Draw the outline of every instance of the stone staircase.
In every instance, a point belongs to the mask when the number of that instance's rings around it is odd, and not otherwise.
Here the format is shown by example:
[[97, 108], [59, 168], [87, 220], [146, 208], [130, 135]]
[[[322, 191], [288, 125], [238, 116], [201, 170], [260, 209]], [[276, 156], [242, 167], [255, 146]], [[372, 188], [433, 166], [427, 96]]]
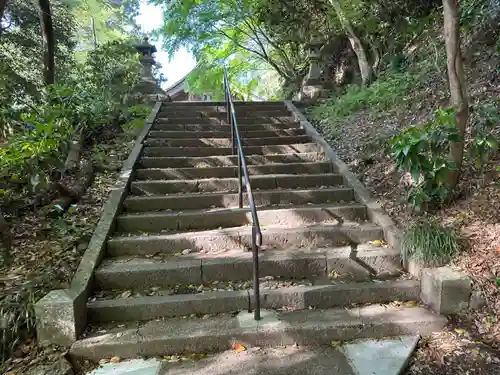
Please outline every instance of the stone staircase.
[[[338, 341], [428, 332], [440, 329], [444, 323], [442, 318], [411, 302], [419, 300], [420, 284], [401, 271], [398, 250], [384, 246], [382, 228], [367, 220], [367, 207], [355, 201], [353, 188], [345, 185], [343, 176], [335, 173], [321, 146], [314, 142], [281, 102], [235, 103], [249, 173], [263, 235], [263, 245], [260, 251], [260, 273], [262, 320], [256, 322], [250, 312], [254, 302], [252, 287], [251, 214], [248, 208], [238, 208], [238, 182], [237, 157], [231, 154], [231, 133], [222, 103], [163, 103], [144, 143], [142, 152], [134, 168], [133, 180], [115, 223], [115, 230], [107, 242], [106, 255], [94, 274], [96, 289], [87, 304], [89, 326], [83, 337], [72, 346], [71, 353], [74, 357], [95, 360], [116, 356], [131, 357], [213, 352], [229, 349], [234, 342], [247, 346], [330, 345], [333, 340]], [[244, 207], [248, 207], [248, 199], [244, 194]]]

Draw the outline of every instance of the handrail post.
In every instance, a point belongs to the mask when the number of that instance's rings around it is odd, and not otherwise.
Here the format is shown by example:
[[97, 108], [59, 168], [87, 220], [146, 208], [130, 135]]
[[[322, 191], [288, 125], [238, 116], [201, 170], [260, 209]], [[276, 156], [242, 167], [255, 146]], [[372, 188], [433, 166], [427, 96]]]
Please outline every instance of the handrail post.
[[242, 184], [243, 186], [242, 175], [242, 166], [241, 159], [242, 157], [241, 152], [239, 146], [237, 151], [238, 157], [238, 184], [239, 208], [243, 208], [243, 191]]
[[260, 294], [259, 271], [259, 261], [257, 241], [257, 236], [256, 229], [255, 225], [252, 225], [252, 241], [253, 263], [253, 285], [255, 302], [254, 307], [254, 320], [261, 320], [260, 309]]

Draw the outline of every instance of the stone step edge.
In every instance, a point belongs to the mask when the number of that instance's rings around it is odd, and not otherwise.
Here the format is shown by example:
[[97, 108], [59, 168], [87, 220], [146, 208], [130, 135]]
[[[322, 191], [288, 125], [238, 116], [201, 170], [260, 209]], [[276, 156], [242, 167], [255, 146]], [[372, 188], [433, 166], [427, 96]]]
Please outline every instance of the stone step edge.
[[[223, 198], [228, 195], [237, 196], [239, 193], [229, 192], [213, 192], [191, 193], [156, 194], [145, 196], [139, 196], [129, 195], [125, 201], [135, 201], [139, 202], [162, 199], [171, 199], [197, 197], [219, 197]], [[264, 195], [269, 194], [284, 194], [295, 193], [304, 194], [318, 192], [317, 191], [334, 193], [341, 192], [349, 192], [354, 190], [351, 187], [341, 186], [336, 187], [320, 189], [287, 189], [283, 188], [271, 189], [258, 189], [253, 192], [254, 196], [258, 194]], [[246, 197], [247, 193], [245, 191], [242, 196]]]
[[[250, 310], [255, 302], [254, 290], [241, 290], [239, 291], [224, 291], [204, 292], [196, 294], [184, 294], [164, 296], [147, 296], [131, 298], [124, 298], [90, 301], [87, 305], [90, 320], [95, 322], [116, 321], [148, 320], [162, 317], [166, 318], [196, 314], [215, 314], [236, 311]], [[286, 287], [274, 290], [261, 288], [260, 293], [261, 308], [266, 309], [325, 309], [360, 304], [387, 303], [393, 301], [419, 301], [420, 285], [418, 281], [410, 280], [397, 280], [395, 281], [347, 283], [334, 285], [298, 286]]]
[[[116, 232], [122, 233], [145, 232], [159, 232], [164, 230], [181, 231], [239, 227], [252, 224], [252, 209], [248, 208], [232, 208], [173, 211], [165, 211], [157, 212], [153, 211], [137, 213], [126, 213], [119, 215], [116, 219]], [[323, 223], [336, 223], [340, 225], [349, 221], [362, 223], [367, 220], [367, 209], [364, 205], [354, 202], [350, 204], [336, 204], [300, 205], [290, 208], [278, 208], [270, 206], [259, 208], [257, 214], [261, 228], [276, 226], [290, 228]]]
[[262, 310], [262, 320], [258, 321], [253, 320], [253, 314], [241, 313], [234, 317], [225, 317], [206, 319], [180, 319], [176, 318], [137, 324], [132, 328], [118, 329], [81, 339], [73, 344], [69, 353], [74, 359], [87, 359], [97, 362], [101, 359], [116, 356], [128, 358], [187, 353], [205, 353], [229, 350], [236, 342], [249, 348], [253, 346], [263, 347], [289, 345], [311, 346], [330, 345], [334, 342], [341, 342], [364, 338], [380, 338], [411, 334], [425, 335], [441, 330], [447, 323], [446, 317], [438, 316], [420, 307], [406, 307], [402, 308], [378, 306], [368, 306], [363, 308], [347, 309], [313, 310], [303, 310], [278, 314], [272, 311]]
[[[253, 165], [249, 164], [247, 167], [251, 170], [252, 169], [265, 168], [267, 167], [272, 168], [289, 167], [293, 169], [295, 166], [302, 167], [312, 167], [316, 166], [321, 167], [328, 167], [331, 174], [332, 170], [331, 162], [327, 161], [293, 161], [295, 162], [281, 163], [269, 163]], [[237, 170], [238, 166], [234, 165], [235, 166], [224, 166], [202, 167], [159, 167], [143, 167], [139, 166], [135, 171], [141, 171], [145, 172], [150, 171], [163, 171], [190, 172], [194, 172], [200, 170], [215, 170], [213, 171], [222, 170]]]
[[[174, 255], [160, 261], [143, 258], [116, 257], [105, 259], [95, 273], [97, 284], [104, 289], [135, 288], [139, 287], [146, 288], [160, 285], [164, 286], [180, 284], [208, 284], [219, 281], [231, 281], [235, 282], [253, 279], [253, 257], [252, 252], [232, 251], [212, 254], [208, 253], [194, 253]], [[325, 278], [330, 277], [341, 280], [364, 281], [375, 277], [382, 278], [389, 277], [401, 269], [401, 257], [399, 252], [392, 249], [362, 245], [355, 254], [350, 247], [316, 249], [311, 251], [291, 250], [268, 250], [259, 252], [260, 277], [269, 276], [295, 278], [316, 276]]]
[[[248, 153], [258, 150], [262, 151], [274, 149], [286, 149], [285, 153], [290, 153], [288, 149], [291, 148], [295, 149], [306, 148], [315, 149], [314, 153], [315, 152], [321, 152], [321, 147], [313, 142], [309, 142], [305, 143], [282, 144], [274, 145], [269, 145], [247, 146], [243, 147], [246, 156], [249, 155], [280, 155], [284, 153], [278, 152], [273, 151], [269, 153], [265, 154], [256, 154]], [[211, 151], [214, 150], [214, 147], [203, 147], [191, 146], [185, 147], [177, 146], [175, 147], [168, 147], [168, 149], [173, 150], [177, 150], [181, 151], [202, 149]], [[216, 149], [222, 150], [228, 153], [222, 155], [218, 154], [210, 155], [211, 156], [232, 156], [232, 151], [231, 147], [216, 147]], [[163, 146], [153, 146], [144, 144], [144, 150], [160, 150], [166, 148]], [[198, 157], [204, 157], [203, 156], [196, 156]]]
[[[218, 137], [214, 138], [153, 138], [148, 136], [144, 141], [157, 141], [158, 143], [181, 142], [186, 142], [197, 141], [201, 142], [206, 141], [230, 141], [230, 138], [222, 138]], [[269, 140], [276, 140], [281, 139], [294, 140], [301, 139], [310, 141], [311, 139], [309, 135], [296, 135], [294, 136], [285, 136], [263, 137], [257, 138], [265, 142]], [[247, 143], [245, 146], [274, 146], [274, 144], [269, 144], [255, 145], [249, 144], [248, 141], [252, 142], [252, 141], [257, 139], [255, 138], [249, 138], [246, 139]], [[210, 143], [204, 143], [209, 147]], [[280, 145], [286, 145], [285, 143]], [[179, 147], [184, 147], [182, 146], [176, 146]]]
[[[147, 161], [152, 160], [169, 161], [186, 160], [191, 161], [199, 161], [224, 159], [228, 158], [228, 159], [237, 161], [238, 156], [230, 154], [231, 155], [217, 155], [204, 157], [196, 156], [191, 157], [187, 156], [176, 156], [168, 157], [143, 156], [140, 160]], [[246, 156], [250, 159], [260, 156], [263, 158], [269, 157], [270, 156], [279, 157], [283, 156], [284, 158], [291, 157], [297, 157], [297, 160], [311, 160], [309, 159], [299, 159], [302, 157], [315, 157], [322, 158], [321, 161], [327, 160], [325, 154], [321, 152], [303, 152], [299, 153], [291, 153], [268, 155], [252, 155]], [[286, 164], [289, 162], [285, 162], [280, 164]], [[293, 163], [296, 161], [293, 161], [289, 163]], [[276, 164], [274, 163], [267, 163], [270, 164]], [[252, 164], [248, 164], [249, 166]]]
[[[273, 179], [295, 177], [309, 178], [326, 177], [332, 177], [339, 178], [343, 177], [339, 174], [333, 173], [323, 173], [317, 174], [318, 173], [314, 174], [262, 174], [252, 175], [250, 179]], [[190, 183], [194, 181], [216, 181], [237, 180], [237, 177], [231, 177], [219, 178], [214, 177], [210, 178], [185, 179], [173, 180], [138, 180], [132, 181], [132, 184], [152, 183], [150, 182], [159, 183], [171, 184], [174, 183], [181, 183], [185, 182]]]
[[[152, 125], [151, 130], [154, 131], [197, 131], [192, 128], [201, 128], [210, 129], [203, 131], [221, 130], [228, 129], [229, 132], [231, 128], [229, 124], [209, 124], [205, 123], [197, 124], [179, 124], [157, 123], [157, 122]], [[267, 123], [245, 124], [238, 125], [241, 132], [252, 131], [257, 131], [261, 130], [266, 131], [296, 129], [303, 129], [298, 122], [293, 123], [287, 122], [285, 123]]]
[[[220, 208], [198, 209], [172, 210], [156, 211], [133, 213], [124, 213], [118, 216], [117, 219], [138, 218], [146, 219], [151, 218], [159, 219], [166, 218], [179, 218], [196, 216], [225, 215], [246, 215], [251, 213], [251, 208], [247, 207], [240, 208], [236, 207], [233, 208]], [[276, 213], [281, 213], [285, 215], [289, 213], [302, 213], [312, 211], [324, 211], [328, 212], [330, 210], [343, 212], [342, 211], [350, 209], [359, 210], [366, 209], [365, 205], [353, 201], [349, 203], [328, 203], [312, 204], [296, 205], [292, 207], [286, 207], [264, 206], [259, 208], [257, 214]], [[334, 216], [330, 216], [332, 220], [339, 220]]]
[[[161, 252], [176, 253], [185, 249], [192, 249], [212, 251], [230, 248], [250, 249], [252, 228], [248, 226], [243, 226], [217, 230], [172, 232], [165, 234], [153, 234], [121, 236], [111, 237], [107, 242], [107, 248], [108, 254], [115, 255], [119, 253], [126, 255], [133, 255], [157, 253]], [[283, 248], [282, 244], [288, 247], [321, 247], [344, 246], [348, 244], [359, 244], [370, 241], [383, 239], [383, 232], [380, 227], [371, 223], [362, 224], [345, 222], [342, 226], [325, 224], [295, 227], [266, 226], [262, 228], [263, 246]]]

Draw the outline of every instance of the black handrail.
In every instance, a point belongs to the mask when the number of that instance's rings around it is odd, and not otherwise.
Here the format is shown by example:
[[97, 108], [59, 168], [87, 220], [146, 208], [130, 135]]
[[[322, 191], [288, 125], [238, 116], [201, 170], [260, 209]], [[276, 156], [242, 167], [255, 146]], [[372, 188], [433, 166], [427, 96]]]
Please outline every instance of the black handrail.
[[254, 320], [260, 320], [260, 298], [259, 275], [259, 248], [262, 244], [262, 235], [251, 187], [249, 175], [241, 139], [239, 132], [234, 105], [231, 94], [231, 90], [229, 84], [227, 69], [224, 67], [224, 75], [223, 84], [225, 93], [225, 97], [227, 117], [227, 122], [231, 127], [231, 144], [232, 154], [238, 156], [238, 180], [239, 208], [243, 208], [243, 184], [242, 177], [244, 177], [245, 183], [245, 187], [248, 199], [252, 217], [252, 242], [253, 264], [253, 278], [254, 300]]

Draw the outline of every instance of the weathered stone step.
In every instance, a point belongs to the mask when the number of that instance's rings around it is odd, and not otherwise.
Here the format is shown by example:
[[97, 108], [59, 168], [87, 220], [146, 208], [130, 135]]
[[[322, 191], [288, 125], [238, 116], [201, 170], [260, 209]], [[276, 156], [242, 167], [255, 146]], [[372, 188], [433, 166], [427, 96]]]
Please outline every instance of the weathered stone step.
[[[160, 212], [138, 213], [120, 215], [116, 221], [116, 232], [139, 233], [149, 232], [156, 233], [167, 231], [200, 230], [245, 226], [252, 224], [252, 214], [250, 208], [235, 208], [231, 209], [192, 210], [183, 212]], [[302, 206], [278, 209], [270, 207], [262, 208], [258, 211], [258, 217], [261, 226], [297, 227], [326, 222], [358, 221], [366, 219], [366, 206], [359, 204], [335, 205], [327, 203], [316, 206]]]
[[[94, 322], [127, 321], [143, 321], [158, 318], [168, 318], [184, 316], [194, 314], [200, 315], [226, 313], [237, 311], [248, 311], [249, 307], [253, 305], [255, 298], [251, 290], [227, 291], [205, 292], [194, 294], [188, 294], [107, 299], [88, 302], [89, 321]], [[351, 283], [330, 285], [294, 286], [271, 290], [262, 288], [260, 297], [261, 307], [265, 309], [281, 309], [285, 307], [291, 310], [301, 310], [311, 308], [324, 309], [349, 306], [355, 304], [364, 304], [385, 303], [393, 301], [419, 301], [420, 287], [418, 281], [410, 280], [395, 280], [397, 281]]]
[[[171, 180], [184, 180], [214, 178], [229, 178], [238, 176], [238, 167], [234, 166], [226, 167], [185, 168], [159, 168], [137, 169], [134, 174], [136, 180], [160, 180], [164, 179]], [[251, 165], [247, 167], [250, 176], [258, 175], [277, 174], [287, 174], [300, 175], [330, 173], [332, 172], [332, 164], [329, 162], [312, 162], [308, 163], [289, 163], [277, 164], [279, 163], [260, 165]]]
[[[207, 253], [195, 252], [184, 255], [171, 255], [159, 254], [149, 258], [126, 256], [106, 259], [95, 273], [97, 285], [102, 289], [138, 289], [143, 290], [154, 287], [168, 288], [180, 284], [190, 285], [209, 284], [215, 282], [235, 282], [253, 279], [253, 256], [251, 252], [242, 252], [239, 248], [226, 251]], [[293, 249], [260, 251], [259, 262], [260, 277], [280, 277], [298, 279], [314, 276], [324, 279], [328, 277], [343, 281], [361, 281], [379, 277], [383, 278], [399, 274], [401, 259], [398, 251], [366, 244], [360, 244], [355, 256], [351, 247], [345, 247], [302, 250]]]
[[[148, 133], [149, 137], [154, 138], [171, 138], [169, 139], [182, 138], [186, 139], [193, 138], [231, 138], [231, 134], [230, 130], [222, 131], [220, 129], [217, 131], [177, 131], [153, 130]], [[240, 137], [244, 140], [250, 138], [268, 138], [284, 136], [292, 136], [305, 135], [305, 130], [300, 128], [289, 129], [266, 131], [240, 131]]]
[[[142, 155], [149, 156], [174, 157], [193, 157], [216, 156], [227, 156], [232, 155], [232, 147], [169, 147], [149, 146], [145, 145]], [[244, 147], [245, 156], [254, 155], [264, 155], [283, 154], [298, 153], [323, 152], [322, 148], [315, 143], [300, 143], [298, 144], [270, 145], [264, 146], [250, 146]]]
[[[193, 168], [216, 167], [238, 166], [238, 155], [230, 156], [191, 157], [150, 157], [146, 156], [141, 158], [136, 165], [140, 168]], [[300, 162], [316, 162], [325, 160], [324, 154], [318, 153], [296, 153], [294, 154], [260, 155], [245, 155], [245, 159], [247, 166], [253, 165], [268, 164], [295, 163]]]
[[[162, 118], [157, 116], [156, 123], [161, 124], [202, 124], [225, 125], [229, 124], [225, 118], [213, 117], [166, 117]], [[293, 117], [285, 116], [278, 117], [264, 116], [258, 116], [246, 117], [238, 116], [237, 121], [238, 125], [261, 124], [267, 124], [282, 123], [280, 124], [296, 123], [296, 121]]]
[[116, 356], [123, 358], [161, 356], [187, 352], [192, 353], [204, 353], [221, 351], [230, 349], [232, 344], [236, 342], [248, 347], [255, 346], [263, 347], [284, 345], [315, 346], [330, 346], [333, 341], [347, 341], [364, 338], [379, 338], [409, 334], [428, 334], [442, 329], [447, 322], [446, 318], [434, 314], [421, 307], [397, 307], [374, 305], [360, 308], [319, 310], [302, 310], [286, 312], [263, 311], [263, 320], [256, 322], [251, 314], [243, 313], [233, 316], [225, 314], [207, 319], [190, 319], [174, 318], [161, 321], [152, 321], [139, 324], [134, 322], [131, 327], [117, 328], [112, 326], [103, 333], [101, 327], [87, 337], [74, 343], [70, 350], [70, 355], [75, 359], [88, 359], [97, 362], [101, 359]]
[[[196, 110], [194, 109], [217, 111], [217, 112], [226, 111], [226, 102], [166, 102], [161, 106], [161, 110], [181, 109], [182, 110]], [[265, 101], [255, 102], [233, 101], [236, 110], [249, 110], [254, 111], [277, 109], [281, 109], [286, 108], [284, 102], [280, 101]]]
[[[152, 127], [152, 130], [182, 131], [220, 131], [231, 132], [231, 127], [228, 125], [214, 124], [216, 125], [206, 124], [162, 124], [155, 122]], [[299, 129], [301, 125], [297, 122], [295, 123], [290, 123], [282, 124], [278, 123], [272, 124], [239, 124], [238, 127], [241, 135], [249, 131], [271, 131], [291, 129]]]
[[[143, 142], [147, 146], [178, 147], [209, 147], [207, 146], [215, 147], [231, 147], [232, 143], [231, 139], [227, 138], [180, 138], [176, 139], [154, 138], [148, 138]], [[289, 136], [260, 138], [247, 138], [242, 141], [244, 146], [254, 146], [277, 145], [285, 145], [311, 142], [310, 136], [305, 135], [299, 136]]]
[[[220, 208], [230, 208], [237, 207], [239, 203], [239, 195], [234, 193], [209, 193], [187, 194], [184, 193], [175, 195], [135, 196], [129, 196], [124, 202], [125, 211], [130, 212], [142, 212], [168, 210], [174, 210]], [[352, 188], [346, 187], [338, 187], [329, 189], [289, 190], [257, 190], [253, 192], [254, 197], [254, 201], [257, 207], [276, 205], [298, 204], [296, 205], [342, 202], [348, 202], [354, 200], [354, 193]], [[245, 192], [243, 202], [246, 207], [249, 204], [247, 195]]]
[[[158, 119], [169, 118], [177, 118], [188, 117], [192, 118], [196, 117], [207, 118], [216, 118], [227, 119], [227, 113], [225, 110], [221, 111], [206, 110], [198, 108], [194, 110], [190, 109], [191, 110], [166, 109], [159, 112], [157, 117]], [[264, 117], [287, 117], [291, 116], [290, 112], [284, 107], [279, 109], [272, 109], [274, 108], [259, 110], [258, 112], [254, 110], [241, 108], [236, 110], [237, 120], [241, 117], [245, 118]]]
[[[131, 193], [135, 195], [169, 194], [182, 193], [211, 192], [237, 192], [239, 183], [238, 178], [210, 178], [212, 179], [182, 180], [161, 180], [133, 181], [131, 184]], [[268, 190], [281, 188], [284, 189], [300, 189], [327, 186], [338, 186], [343, 183], [343, 179], [341, 175], [326, 173], [321, 174], [295, 175], [252, 175], [251, 180], [252, 190], [263, 189]]]
[[[110, 256], [125, 255], [139, 255], [163, 253], [173, 254], [188, 249], [195, 251], [218, 251], [228, 249], [237, 249], [246, 250], [251, 248], [251, 230], [249, 226], [225, 229], [152, 235], [113, 237], [107, 241], [107, 252]], [[360, 244], [370, 241], [383, 239], [383, 232], [381, 228], [373, 224], [346, 223], [342, 225], [317, 225], [299, 228], [291, 228], [269, 227], [262, 229], [263, 245], [267, 248], [283, 249], [290, 248], [304, 248], [342, 246], [349, 244]]]

